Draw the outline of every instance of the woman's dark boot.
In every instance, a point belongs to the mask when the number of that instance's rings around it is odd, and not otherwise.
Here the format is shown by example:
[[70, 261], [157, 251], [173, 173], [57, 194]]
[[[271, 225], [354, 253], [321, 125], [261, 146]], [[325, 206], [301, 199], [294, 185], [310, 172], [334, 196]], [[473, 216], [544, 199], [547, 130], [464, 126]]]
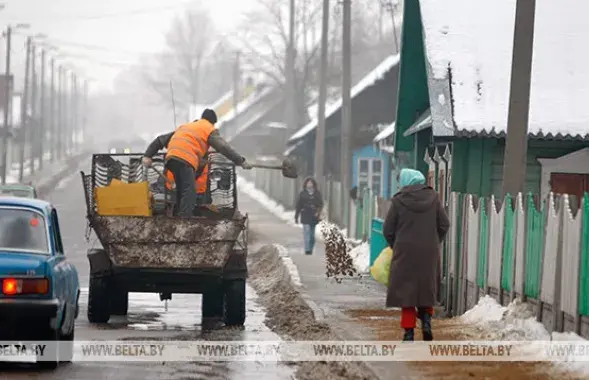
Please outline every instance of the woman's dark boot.
[[405, 329], [404, 338], [403, 336], [403, 341], [414, 341], [414, 329]]
[[433, 340], [433, 336], [431, 324], [431, 316], [430, 314], [426, 312], [422, 312], [420, 316], [422, 327], [423, 340], [426, 341], [431, 341]]

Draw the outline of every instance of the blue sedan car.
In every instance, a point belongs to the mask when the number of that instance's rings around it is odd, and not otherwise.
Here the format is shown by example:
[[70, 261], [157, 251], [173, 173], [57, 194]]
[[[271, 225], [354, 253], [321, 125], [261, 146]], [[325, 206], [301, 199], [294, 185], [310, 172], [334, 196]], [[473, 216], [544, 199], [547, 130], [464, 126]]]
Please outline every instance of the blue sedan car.
[[61, 362], [70, 362], [72, 358], [75, 323], [79, 310], [80, 287], [77, 270], [66, 258], [61, 236], [57, 211], [52, 205], [45, 201], [37, 199], [14, 197], [0, 197], [0, 281], [3, 289], [0, 295], [0, 341], [50, 341], [59, 342], [59, 349], [47, 350], [42, 359], [38, 358], [38, 364], [54, 368]]

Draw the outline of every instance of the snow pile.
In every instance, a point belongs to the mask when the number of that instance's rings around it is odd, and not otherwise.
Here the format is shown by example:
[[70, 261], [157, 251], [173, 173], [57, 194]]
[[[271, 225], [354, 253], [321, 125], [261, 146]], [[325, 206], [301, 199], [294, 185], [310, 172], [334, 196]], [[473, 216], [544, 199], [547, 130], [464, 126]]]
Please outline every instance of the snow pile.
[[[506, 130], [510, 84], [516, 0], [478, 0], [474, 1], [454, 0], [420, 0], [424, 30], [426, 54], [436, 79], [445, 79], [451, 72], [454, 118], [458, 129], [502, 132]], [[586, 22], [586, 16], [589, 12], [589, 2], [575, 0], [539, 1], [536, 8], [530, 108], [530, 133], [586, 135], [589, 112], [586, 101], [589, 97], [589, 71], [586, 67], [589, 57], [589, 51], [578, 47], [584, 45], [589, 26]]]
[[353, 259], [354, 266], [359, 273], [364, 274], [369, 273], [370, 269], [370, 246], [368, 242], [364, 242], [350, 250], [349, 255]]
[[239, 176], [236, 181], [237, 186], [238, 190], [246, 194], [254, 199], [269, 211], [282, 220], [290, 224], [294, 225], [294, 211], [286, 211], [283, 206], [278, 203], [272, 199], [264, 192], [256, 188], [254, 184], [246, 180]]
[[275, 247], [279, 255], [290, 275], [293, 285], [301, 287], [302, 285], [298, 269], [292, 260], [289, 256], [287, 248], [279, 244], [274, 244], [274, 248]]
[[[585, 339], [572, 332], [559, 333], [555, 332], [551, 334], [546, 329], [543, 324], [536, 320], [536, 312], [531, 304], [525, 303], [518, 298], [505, 307], [497, 303], [497, 301], [488, 295], [484, 295], [474, 307], [458, 318], [466, 324], [475, 325], [478, 329], [479, 339], [484, 340], [527, 341], [535, 341], [588, 342]], [[583, 373], [589, 376], [589, 362], [574, 361], [575, 357], [569, 357], [570, 361], [554, 362], [554, 364], [562, 369]], [[543, 354], [541, 346], [530, 344], [529, 353]]]
[[467, 311], [460, 317], [464, 322], [469, 323], [477, 323], [493, 321], [498, 321], [502, 319], [507, 309], [507, 308], [503, 306], [498, 304], [496, 300], [489, 296], [485, 294], [473, 308]]

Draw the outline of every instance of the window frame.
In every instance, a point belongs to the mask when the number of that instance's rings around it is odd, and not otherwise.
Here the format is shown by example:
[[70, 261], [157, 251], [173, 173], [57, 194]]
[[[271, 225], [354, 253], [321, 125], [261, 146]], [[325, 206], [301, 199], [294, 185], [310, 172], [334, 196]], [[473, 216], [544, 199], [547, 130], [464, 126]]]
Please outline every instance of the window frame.
[[[378, 195], [382, 197], [384, 190], [384, 163], [382, 158], [374, 157], [357, 157], [357, 176], [356, 180], [357, 186], [359, 191], [363, 191], [360, 185], [361, 181], [361, 173], [366, 173], [361, 171], [361, 162], [365, 161], [368, 165], [368, 172], [366, 172], [367, 180], [367, 185], [370, 190], [374, 193], [374, 187], [373, 176], [377, 174], [380, 178], [379, 194]], [[380, 172], [374, 172], [373, 162], [378, 161], [380, 164]]]
[[30, 212], [36, 214], [42, 218], [45, 224], [45, 228], [47, 251], [35, 250], [17, 250], [4, 247], [0, 247], [0, 249], [9, 252], [20, 252], [24, 253], [37, 254], [47, 256], [52, 256], [53, 252], [51, 244], [52, 240], [50, 229], [47, 216], [42, 212], [36, 208], [23, 206], [9, 205], [0, 205], [0, 211], [5, 210], [16, 210]]

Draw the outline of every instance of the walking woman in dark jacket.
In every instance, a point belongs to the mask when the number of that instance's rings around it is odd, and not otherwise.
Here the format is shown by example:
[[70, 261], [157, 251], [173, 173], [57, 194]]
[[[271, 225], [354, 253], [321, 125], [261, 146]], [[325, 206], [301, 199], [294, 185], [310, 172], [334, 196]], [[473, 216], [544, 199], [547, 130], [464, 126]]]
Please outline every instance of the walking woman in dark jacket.
[[401, 189], [394, 197], [383, 227], [383, 234], [393, 252], [386, 303], [387, 307], [402, 307], [401, 327], [405, 329], [404, 340], [413, 342], [417, 316], [421, 321], [423, 340], [433, 340], [431, 322], [436, 296], [440, 263], [441, 243], [444, 239], [449, 228], [449, 219], [435, 190], [425, 184], [425, 178], [421, 172], [409, 169], [403, 169], [400, 174], [400, 183]]
[[323, 203], [322, 196], [318, 189], [317, 182], [311, 177], [304, 179], [303, 188], [298, 198], [295, 211], [295, 223], [301, 222], [303, 226], [305, 254], [309, 255], [312, 254], [315, 242], [315, 229], [320, 219], [320, 215], [323, 207]]

